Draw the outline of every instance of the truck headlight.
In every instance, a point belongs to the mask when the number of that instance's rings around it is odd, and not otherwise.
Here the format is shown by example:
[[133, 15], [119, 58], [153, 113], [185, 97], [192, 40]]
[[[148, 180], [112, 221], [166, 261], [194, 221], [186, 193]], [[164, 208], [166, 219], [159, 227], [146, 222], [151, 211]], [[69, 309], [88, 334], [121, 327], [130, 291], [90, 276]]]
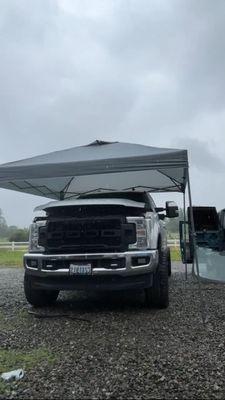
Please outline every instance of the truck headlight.
[[147, 228], [146, 219], [143, 217], [127, 217], [127, 222], [130, 223], [134, 223], [136, 226], [136, 243], [130, 244], [129, 245], [129, 249], [132, 250], [136, 249], [141, 250], [147, 249], [148, 245], [147, 234]]
[[46, 221], [38, 221], [34, 223], [33, 222], [30, 226], [29, 237], [29, 252], [42, 252], [46, 249], [44, 247], [39, 245], [39, 228], [46, 225]]

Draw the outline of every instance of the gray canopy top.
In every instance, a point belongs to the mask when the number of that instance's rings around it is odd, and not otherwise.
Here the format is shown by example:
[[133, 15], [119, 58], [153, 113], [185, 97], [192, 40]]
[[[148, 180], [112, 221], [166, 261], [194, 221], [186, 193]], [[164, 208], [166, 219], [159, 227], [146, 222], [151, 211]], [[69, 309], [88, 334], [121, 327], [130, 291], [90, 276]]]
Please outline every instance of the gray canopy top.
[[4, 188], [55, 199], [71, 198], [83, 193], [116, 191], [143, 190], [153, 192], [184, 192], [187, 179], [188, 159], [186, 150], [159, 148], [127, 143], [95, 141], [91, 144], [54, 152], [0, 165], [0, 187]]

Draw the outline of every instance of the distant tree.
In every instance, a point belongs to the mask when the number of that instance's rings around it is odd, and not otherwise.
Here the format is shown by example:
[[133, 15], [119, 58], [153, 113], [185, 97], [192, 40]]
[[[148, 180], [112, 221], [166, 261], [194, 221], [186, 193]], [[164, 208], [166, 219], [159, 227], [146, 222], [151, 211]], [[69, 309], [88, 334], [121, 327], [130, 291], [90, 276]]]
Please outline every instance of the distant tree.
[[7, 227], [7, 238], [9, 239], [19, 228], [17, 226], [11, 225]]
[[14, 225], [8, 226], [4, 217], [2, 210], [0, 208], [0, 239], [4, 239], [10, 241], [17, 241], [19, 242], [28, 241], [29, 236], [29, 232], [27, 228], [21, 229]]
[[7, 224], [5, 218], [4, 218], [2, 210], [0, 208], [0, 236], [1, 238], [5, 238], [7, 235], [7, 227], [8, 229]]
[[24, 228], [25, 229], [18, 229], [17, 227], [17, 229], [13, 231], [9, 237], [9, 241], [12, 242], [12, 241], [17, 242], [23, 242], [28, 241], [29, 236], [29, 232], [28, 229]]

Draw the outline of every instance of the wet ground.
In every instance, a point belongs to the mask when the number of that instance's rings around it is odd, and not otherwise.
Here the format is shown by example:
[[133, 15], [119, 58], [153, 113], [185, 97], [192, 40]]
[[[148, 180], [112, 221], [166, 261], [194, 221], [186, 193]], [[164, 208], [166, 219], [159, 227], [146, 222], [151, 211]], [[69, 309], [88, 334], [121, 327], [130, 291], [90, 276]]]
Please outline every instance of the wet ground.
[[134, 398], [158, 398], [162, 399], [187, 398], [225, 398], [225, 290], [224, 285], [202, 284], [202, 294], [207, 315], [207, 324], [202, 324], [199, 292], [197, 283], [190, 273], [186, 283], [183, 267], [178, 263], [174, 263], [172, 276], [170, 280], [170, 307], [165, 310], [147, 309], [142, 292], [106, 293], [102, 294], [65, 292], [61, 294], [55, 306], [51, 308], [34, 309], [27, 304], [22, 290], [23, 269], [0, 269], [0, 368], [8, 366], [26, 369], [23, 380], [6, 384], [0, 383], [0, 398], [43, 399], [61, 398], [65, 399]]

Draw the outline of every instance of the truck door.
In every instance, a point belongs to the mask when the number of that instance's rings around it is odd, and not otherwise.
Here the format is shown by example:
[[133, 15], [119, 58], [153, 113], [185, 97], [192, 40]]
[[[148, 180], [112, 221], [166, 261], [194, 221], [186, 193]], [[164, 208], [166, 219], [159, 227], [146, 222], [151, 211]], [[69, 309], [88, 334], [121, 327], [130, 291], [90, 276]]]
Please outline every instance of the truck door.
[[[211, 281], [220, 282], [225, 282], [225, 239], [224, 230], [225, 226], [222, 224], [225, 222], [223, 213], [218, 215], [215, 207], [193, 207], [193, 212], [196, 243], [196, 249], [198, 257], [198, 269], [200, 277]], [[194, 270], [195, 274], [198, 274], [194, 257], [194, 251], [190, 220], [190, 209], [187, 209], [187, 222], [185, 225], [187, 231], [186, 234], [186, 241], [184, 234], [184, 222], [181, 220], [180, 227], [181, 253], [183, 262], [193, 263]]]
[[[195, 228], [196, 236], [196, 241], [198, 246], [201, 247], [211, 248], [213, 250], [219, 251], [220, 247], [220, 235], [219, 220], [217, 211], [215, 207], [193, 207], [194, 224]], [[188, 217], [189, 222], [190, 220], [190, 207], [187, 211]]]
[[[199, 206], [197, 207], [193, 207], [193, 212], [194, 224], [196, 236], [196, 243], [198, 247], [211, 249], [214, 251], [220, 251], [222, 242], [221, 237], [221, 231], [219, 223], [219, 218], [215, 207], [209, 207]], [[180, 221], [180, 241], [182, 260], [185, 263], [193, 263], [193, 245], [190, 219], [190, 206], [187, 209], [187, 221], [185, 225], [184, 221]]]

